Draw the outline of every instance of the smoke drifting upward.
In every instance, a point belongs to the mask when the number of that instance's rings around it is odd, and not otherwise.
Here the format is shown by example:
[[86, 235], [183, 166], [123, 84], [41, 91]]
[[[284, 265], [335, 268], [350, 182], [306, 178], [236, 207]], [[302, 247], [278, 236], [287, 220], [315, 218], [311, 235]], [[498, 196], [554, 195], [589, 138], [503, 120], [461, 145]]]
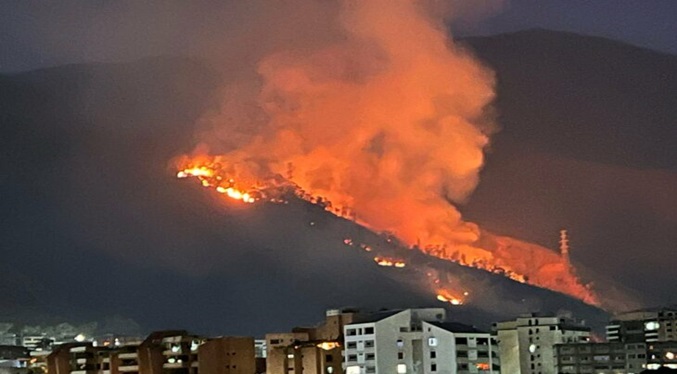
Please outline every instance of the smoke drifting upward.
[[[340, 35], [321, 46], [299, 40], [298, 45], [268, 53], [256, 65], [260, 83], [228, 88], [222, 116], [205, 119], [216, 126], [215, 132], [208, 131], [194, 154], [179, 159], [179, 168], [199, 167], [210, 153], [209, 163], [233, 179], [239, 189], [261, 189], [288, 180], [297, 186], [302, 195], [320, 197], [324, 204], [329, 201], [334, 212], [352, 219], [378, 232], [388, 232], [409, 245], [418, 247], [430, 254], [468, 265], [506, 274], [516, 280], [525, 281], [572, 295], [590, 303], [597, 302], [590, 291], [577, 280], [571, 269], [556, 253], [539, 246], [484, 234], [476, 224], [464, 221], [454, 205], [466, 199], [476, 187], [493, 127], [486, 112], [494, 96], [492, 73], [448, 39], [441, 23], [416, 2], [407, 0], [345, 1], [341, 2], [336, 22], [326, 24]], [[256, 103], [256, 110], [247, 110], [249, 101]]]

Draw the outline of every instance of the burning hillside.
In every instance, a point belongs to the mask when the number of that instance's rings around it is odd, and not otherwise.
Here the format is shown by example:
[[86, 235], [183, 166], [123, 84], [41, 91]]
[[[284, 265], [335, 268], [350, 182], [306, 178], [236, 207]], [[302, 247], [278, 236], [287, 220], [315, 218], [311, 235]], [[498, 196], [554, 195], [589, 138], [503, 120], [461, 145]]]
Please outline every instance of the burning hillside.
[[[428, 245], [424, 247], [409, 243], [411, 247], [431, 256], [451, 261], [461, 265], [480, 269], [518, 281], [549, 289], [575, 297], [589, 304], [598, 305], [598, 301], [590, 289], [578, 281], [567, 259], [554, 252], [540, 246], [507, 237], [495, 236], [482, 231], [476, 250], [464, 252], [465, 247], [448, 249], [446, 245]], [[292, 182], [278, 176], [267, 181], [259, 181], [244, 185], [238, 183], [223, 171], [220, 159], [200, 156], [195, 158], [184, 158], [180, 161], [187, 164], [176, 173], [178, 178], [196, 178], [202, 186], [212, 189], [226, 198], [248, 204], [257, 203], [285, 203], [290, 198], [298, 198], [319, 205], [332, 214], [348, 219], [375, 230], [369, 223], [359, 220], [354, 209], [334, 206], [327, 198], [311, 195]], [[374, 262], [380, 266], [399, 268], [404, 268], [407, 264], [406, 260], [390, 256], [370, 245], [362, 243], [357, 244], [349, 237], [343, 241], [348, 246], [357, 246], [367, 252], [375, 252]], [[451, 297], [451, 290], [440, 284], [440, 280], [431, 273], [427, 273], [427, 277], [433, 277], [431, 288], [437, 288], [438, 300], [460, 305], [468, 292]], [[476, 253], [489, 253], [479, 257], [472, 257]]]
[[[599, 303], [592, 292], [578, 280], [568, 262], [556, 253], [540, 246], [486, 233], [475, 224], [463, 220], [454, 205], [467, 199], [477, 184], [492, 128], [487, 109], [494, 97], [492, 73], [447, 39], [443, 23], [426, 12], [421, 4], [405, 0], [378, 0], [363, 2], [344, 0], [341, 4], [336, 42], [311, 49], [293, 48], [272, 52], [259, 62], [258, 71], [262, 84], [255, 98], [245, 98], [235, 95], [224, 104], [224, 119], [210, 119], [216, 126], [217, 136], [208, 135], [198, 150], [177, 160], [178, 178], [196, 177], [202, 185], [228, 197], [246, 203], [265, 202], [283, 202], [291, 195], [321, 206], [328, 211], [380, 233], [388, 233], [406, 245], [429, 255], [570, 295], [591, 304]], [[242, 123], [228, 112], [229, 108], [240, 107], [248, 100], [255, 101], [257, 115]], [[378, 255], [374, 260], [378, 265], [403, 268], [406, 262]], [[460, 303], [460, 296], [437, 293], [440, 300]], [[213, 149], [224, 149], [217, 156]]]

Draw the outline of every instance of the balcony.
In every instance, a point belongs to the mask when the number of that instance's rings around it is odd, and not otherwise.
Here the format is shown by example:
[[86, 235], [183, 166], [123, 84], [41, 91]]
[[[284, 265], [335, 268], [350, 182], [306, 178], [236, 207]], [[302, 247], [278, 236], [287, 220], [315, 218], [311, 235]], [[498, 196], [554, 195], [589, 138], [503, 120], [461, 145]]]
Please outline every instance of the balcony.
[[118, 369], [119, 372], [123, 372], [127, 373], [132, 372], [138, 372], [139, 370], [139, 366], [137, 365], [127, 365], [125, 366], [120, 366]]
[[123, 360], [132, 359], [138, 359], [138, 353], [136, 352], [132, 352], [130, 353], [122, 353], [118, 354], [118, 358]]

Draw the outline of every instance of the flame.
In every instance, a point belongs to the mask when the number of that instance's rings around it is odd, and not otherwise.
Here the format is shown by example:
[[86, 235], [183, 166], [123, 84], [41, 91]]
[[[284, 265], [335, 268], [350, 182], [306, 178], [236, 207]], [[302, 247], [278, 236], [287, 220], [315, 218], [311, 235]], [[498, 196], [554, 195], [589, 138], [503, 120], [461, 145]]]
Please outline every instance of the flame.
[[406, 264], [403, 260], [387, 257], [378, 256], [374, 257], [374, 261], [380, 266], [389, 267], [403, 268], [407, 265]]
[[[218, 164], [205, 164], [198, 166], [189, 166], [178, 171], [176, 177], [182, 179], [193, 177], [197, 178], [203, 187], [214, 187], [214, 190], [220, 194], [223, 194], [231, 199], [241, 201], [247, 203], [254, 203], [257, 199], [253, 197], [254, 193], [235, 188], [235, 181], [230, 178], [225, 178], [219, 169]], [[253, 186], [250, 190], [257, 191]]]
[[[446, 289], [440, 289], [437, 293], [437, 300], [444, 302], [447, 302], [451, 304], [456, 306], [461, 305], [464, 303], [463, 298], [458, 296], [454, 296], [450, 290]], [[462, 295], [467, 296], [468, 292], [464, 292]]]

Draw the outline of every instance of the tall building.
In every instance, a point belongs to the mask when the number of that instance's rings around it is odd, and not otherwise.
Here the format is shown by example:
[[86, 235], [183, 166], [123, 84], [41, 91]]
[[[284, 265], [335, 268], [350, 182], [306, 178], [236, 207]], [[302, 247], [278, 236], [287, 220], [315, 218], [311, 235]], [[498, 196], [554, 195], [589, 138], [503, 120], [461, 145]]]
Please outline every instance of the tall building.
[[202, 337], [190, 334], [182, 330], [177, 331], [165, 331], [155, 332], [149, 335], [139, 347], [138, 352], [140, 363], [139, 369], [144, 371], [149, 374], [197, 374], [198, 368], [198, 347], [205, 340]]
[[643, 370], [641, 366], [634, 369], [629, 367], [627, 351], [623, 343], [613, 342], [615, 343], [567, 343], [556, 345], [556, 350], [555, 357], [557, 373], [562, 374], [585, 374], [594, 373], [617, 374], [636, 374]]
[[306, 328], [295, 328], [289, 333], [266, 334], [266, 373], [271, 374], [335, 374], [342, 373], [343, 331], [344, 325], [351, 322], [356, 314], [354, 310], [327, 310], [325, 321], [316, 327]]
[[617, 314], [610, 322], [606, 329], [608, 341], [612, 342], [616, 341], [626, 343], [677, 341], [677, 307], [663, 307], [661, 308], [645, 309]]
[[590, 329], [570, 319], [534, 313], [519, 317], [515, 320], [495, 323], [494, 328], [498, 342], [502, 372], [513, 374], [556, 374], [555, 345], [564, 343], [585, 342], [589, 341]]
[[496, 346], [492, 342], [490, 334], [462, 324], [446, 322], [446, 311], [440, 308], [412, 309], [398, 311], [389, 311], [356, 317], [353, 323], [345, 327], [345, 346], [344, 359], [347, 374], [395, 373], [399, 374], [414, 373], [429, 374], [443, 373], [447, 374], [462, 373], [499, 373], [499, 365]]

